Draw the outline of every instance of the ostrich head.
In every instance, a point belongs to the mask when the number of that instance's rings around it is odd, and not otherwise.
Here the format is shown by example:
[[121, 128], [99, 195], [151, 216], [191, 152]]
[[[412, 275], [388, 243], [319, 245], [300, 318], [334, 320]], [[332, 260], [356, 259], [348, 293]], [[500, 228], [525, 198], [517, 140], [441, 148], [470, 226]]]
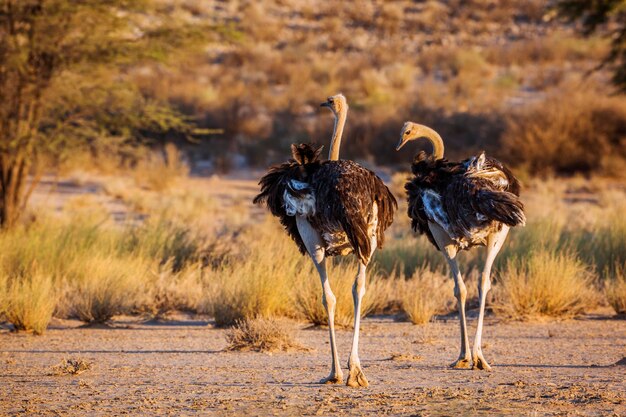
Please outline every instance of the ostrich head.
[[319, 106], [324, 107], [328, 107], [335, 115], [335, 116], [339, 115], [342, 111], [344, 112], [348, 109], [348, 105], [345, 96], [340, 93], [333, 96], [328, 97], [326, 101]]
[[431, 128], [423, 125], [411, 122], [406, 122], [403, 126], [401, 132], [400, 140], [397, 145], [396, 150], [398, 150], [404, 146], [407, 142], [424, 137], [425, 138], [431, 138], [434, 132]]

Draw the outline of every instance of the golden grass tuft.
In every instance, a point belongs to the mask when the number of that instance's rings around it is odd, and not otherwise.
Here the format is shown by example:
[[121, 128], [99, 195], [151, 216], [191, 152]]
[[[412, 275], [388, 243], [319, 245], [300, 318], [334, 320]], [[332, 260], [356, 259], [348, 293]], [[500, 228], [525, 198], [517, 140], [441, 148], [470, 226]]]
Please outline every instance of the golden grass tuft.
[[616, 267], [616, 273], [612, 278], [608, 278], [605, 287], [605, 292], [608, 302], [617, 314], [626, 314], [626, 263], [620, 267]]
[[508, 261], [504, 270], [494, 289], [495, 297], [493, 308], [497, 314], [516, 319], [526, 319], [542, 317], [557, 317], [564, 318], [573, 317], [581, 314], [597, 305], [597, 294], [594, 288], [594, 277], [587, 266], [575, 255], [567, 251], [556, 251], [545, 249], [540, 249], [529, 253], [523, 258], [513, 258]]
[[19, 276], [12, 279], [6, 284], [6, 288], [2, 310], [8, 321], [12, 323], [17, 331], [22, 331], [31, 332], [39, 335], [44, 333], [52, 317], [56, 303], [56, 295], [51, 277], [40, 272], [36, 272], [34, 275], [27, 277]]
[[276, 221], [270, 220], [246, 231], [234, 241], [233, 245], [242, 247], [240, 253], [226, 259], [211, 272], [208, 281], [209, 293], [213, 294], [213, 299], [208, 301], [211, 305], [205, 308], [211, 312], [219, 326], [233, 325], [238, 321], [246, 318], [280, 316], [294, 317], [295, 312], [291, 298], [291, 287], [308, 273], [312, 272], [312, 267], [305, 263], [306, 259], [298, 253], [297, 248], [281, 230]]
[[144, 282], [149, 266], [144, 259], [136, 257], [127, 257], [117, 258], [109, 256], [87, 258], [76, 262], [68, 268], [68, 276], [70, 280], [70, 289], [66, 297], [71, 306], [71, 315], [87, 323], [104, 323], [109, 320], [115, 315], [129, 312], [138, 296], [140, 288], [140, 283]]
[[[335, 325], [339, 327], [349, 327], [353, 325], [354, 315], [354, 307], [352, 291], [358, 268], [356, 262], [345, 261], [343, 262], [337, 261], [327, 268], [330, 283], [337, 302], [335, 308]], [[315, 325], [328, 325], [328, 320], [326, 310], [322, 303], [323, 291], [319, 277], [315, 269], [310, 268], [310, 272], [299, 281], [293, 283], [292, 294], [300, 317]], [[393, 279], [383, 279], [373, 271], [368, 271], [366, 278], [366, 291], [361, 304], [361, 316], [364, 317], [372, 312], [384, 309], [388, 304], [393, 288]]]
[[415, 272], [411, 278], [403, 282], [399, 293], [401, 298], [401, 306], [409, 321], [415, 324], [425, 324], [431, 321], [433, 315], [449, 312], [452, 307], [454, 301], [452, 280], [448, 278], [439, 270], [432, 271], [426, 265]]
[[284, 321], [280, 321], [273, 318], [262, 318], [247, 318], [242, 320], [238, 320], [234, 326], [230, 329], [226, 336], [227, 340], [229, 344], [226, 350], [268, 352], [279, 351], [300, 350], [304, 349], [301, 345], [296, 342], [292, 332]]

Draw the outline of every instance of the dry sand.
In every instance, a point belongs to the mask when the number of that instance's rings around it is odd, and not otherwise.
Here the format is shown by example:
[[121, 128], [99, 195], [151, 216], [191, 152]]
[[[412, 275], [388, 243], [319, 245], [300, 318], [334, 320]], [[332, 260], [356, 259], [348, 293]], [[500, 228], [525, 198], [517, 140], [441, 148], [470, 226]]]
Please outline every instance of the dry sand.
[[[250, 415], [416, 415], [420, 416], [495, 415], [559, 415], [626, 416], [626, 365], [613, 365], [626, 355], [626, 320], [610, 318], [608, 310], [581, 319], [546, 323], [506, 323], [491, 317], [486, 322], [484, 354], [494, 367], [492, 372], [448, 369], [446, 365], [457, 357], [458, 325], [454, 318], [443, 319], [424, 327], [394, 321], [389, 317], [366, 318], [362, 324], [361, 359], [371, 387], [363, 389], [352, 389], [345, 386], [320, 385], [315, 382], [328, 374], [330, 360], [326, 329], [292, 323], [297, 340], [312, 350], [283, 353], [224, 352], [226, 330], [214, 328], [210, 321], [189, 318], [163, 323], [148, 323], [119, 319], [113, 328], [79, 328], [72, 322], [58, 322], [42, 337], [0, 332], [0, 415]], [[80, 359], [91, 363], [91, 367], [78, 375], [60, 375], [54, 368], [66, 359]], [[342, 363], [346, 362], [351, 340], [351, 330], [339, 330], [338, 337]]]

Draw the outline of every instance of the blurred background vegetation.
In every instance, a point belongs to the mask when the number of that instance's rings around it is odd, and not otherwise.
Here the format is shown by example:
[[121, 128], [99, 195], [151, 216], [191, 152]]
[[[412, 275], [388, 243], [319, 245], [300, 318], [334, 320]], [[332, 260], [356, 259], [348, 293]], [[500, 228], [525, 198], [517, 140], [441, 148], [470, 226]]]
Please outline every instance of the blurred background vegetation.
[[431, 125], [445, 137], [448, 158], [457, 159], [483, 149], [531, 175], [586, 173], [622, 175], [626, 150], [626, 98], [612, 94], [624, 88], [624, 1], [459, 0], [318, 2], [308, 0], [250, 1], [148, 0], [1, 0], [0, 11], [0, 224], [12, 225], [23, 210], [32, 186], [43, 172], [79, 165], [109, 169], [133, 165], [146, 157], [145, 148], [162, 150], [165, 143], [176, 143], [193, 172], [210, 173], [261, 167], [286, 158], [289, 143], [300, 141], [327, 142], [332, 124], [329, 114], [319, 111], [318, 104], [327, 96], [342, 90], [351, 106], [342, 155], [372, 166], [405, 164], [409, 158], [392, 149], [401, 124], [408, 119]]

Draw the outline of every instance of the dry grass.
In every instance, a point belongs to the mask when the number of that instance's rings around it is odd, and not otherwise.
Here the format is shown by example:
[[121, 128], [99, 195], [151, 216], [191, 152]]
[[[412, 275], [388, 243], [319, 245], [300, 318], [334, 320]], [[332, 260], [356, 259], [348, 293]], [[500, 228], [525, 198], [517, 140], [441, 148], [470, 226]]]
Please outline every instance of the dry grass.
[[616, 267], [615, 277], [607, 279], [605, 286], [605, 292], [608, 302], [617, 314], [626, 314], [626, 264], [620, 267]]
[[181, 153], [174, 144], [169, 143], [164, 146], [161, 154], [149, 153], [144, 157], [140, 159], [138, 163], [134, 168], [132, 172], [136, 184], [151, 191], [162, 192], [168, 189], [184, 178], [189, 174], [189, 168], [183, 160]]
[[590, 272], [587, 266], [575, 255], [567, 251], [557, 252], [543, 249], [530, 252], [523, 258], [515, 258], [508, 260], [506, 267], [503, 272], [494, 289], [496, 301], [492, 307], [497, 314], [516, 319], [525, 319], [541, 317], [559, 317], [564, 318], [576, 316], [596, 306], [598, 301], [597, 295], [594, 289], [594, 277]]
[[141, 283], [145, 283], [149, 265], [147, 265], [144, 259], [136, 257], [124, 257], [116, 258], [109, 256], [103, 256], [86, 259], [82, 259], [69, 267], [67, 276], [71, 283], [66, 298], [67, 302], [70, 307], [70, 315], [88, 323], [104, 323], [111, 319], [114, 315], [128, 313], [136, 301], [142, 288]]
[[[274, 218], [261, 221], [250, 215], [249, 205], [238, 197], [218, 202], [200, 193], [195, 179], [181, 182], [181, 187], [157, 193], [136, 188], [125, 192], [144, 191], [146, 219], [139, 223], [117, 224], [108, 220], [106, 211], [91, 210], [97, 199], [84, 200], [80, 208], [73, 205], [58, 218], [39, 217], [34, 223], [0, 234], [0, 291], [8, 296], [0, 298], [1, 317], [21, 328], [43, 333], [52, 315], [62, 318], [75, 317], [88, 322], [102, 322], [119, 313], [143, 314], [164, 319], [172, 309], [212, 315], [219, 325], [232, 325], [240, 319], [290, 317], [321, 325], [327, 324], [319, 278], [309, 257], [301, 255]], [[621, 188], [595, 180], [576, 179], [567, 181], [533, 180], [526, 195], [529, 222], [527, 227], [513, 230], [496, 262], [495, 311], [508, 317], [525, 318], [540, 316], [569, 317], [588, 310], [597, 299], [593, 271], [604, 282], [606, 299], [620, 311], [623, 307], [623, 282], [614, 265], [624, 265], [626, 226], [620, 212], [625, 199]], [[388, 234], [385, 249], [379, 250], [369, 269], [362, 315], [402, 312], [414, 323], [426, 323], [436, 314], [454, 311], [453, 290], [444, 258], [425, 238], [412, 235], [402, 209]], [[336, 324], [351, 327], [353, 320], [352, 286], [358, 268], [351, 258], [333, 258], [327, 263], [331, 285], [337, 298]], [[477, 249], [464, 253], [459, 261], [472, 300], [477, 286], [473, 280], [484, 259], [484, 250]]]
[[247, 318], [242, 320], [238, 320], [230, 330], [226, 337], [229, 344], [226, 350], [269, 352], [279, 351], [300, 350], [304, 349], [301, 345], [296, 342], [294, 338], [293, 333], [284, 321], [280, 321], [273, 318]]
[[[358, 268], [355, 262], [340, 262], [336, 261], [328, 269], [329, 280], [337, 301], [335, 309], [335, 325], [341, 327], [349, 327], [353, 325], [354, 317], [354, 306], [352, 290]], [[309, 273], [298, 282], [294, 282], [293, 289], [293, 294], [298, 312], [300, 317], [315, 325], [328, 325], [328, 319], [326, 311], [322, 303], [323, 290], [317, 273], [312, 267]], [[394, 294], [394, 279], [384, 279], [373, 271], [368, 271], [366, 279], [366, 291], [361, 304], [361, 313], [363, 317], [374, 311], [382, 312], [389, 304]]]
[[223, 264], [217, 266], [211, 275], [210, 283], [211, 291], [214, 295], [211, 306], [206, 309], [212, 312], [218, 325], [231, 325], [238, 321], [246, 318], [280, 316], [293, 316], [295, 313], [291, 297], [292, 284], [302, 279], [312, 268], [307, 266], [294, 245], [275, 222], [269, 221], [241, 235], [232, 244], [236, 246], [241, 245], [244, 249], [236, 256], [227, 258]]
[[12, 278], [6, 285], [6, 291], [4, 294], [2, 304], [4, 304], [0, 310], [4, 310], [4, 313], [8, 321], [12, 323], [17, 331], [22, 331], [31, 332], [38, 335], [44, 333], [52, 317], [56, 303], [56, 295], [52, 280], [49, 275], [45, 275], [37, 271], [34, 275], [27, 277], [20, 276]]
[[399, 291], [402, 309], [409, 320], [414, 324], [425, 324], [429, 322], [435, 314], [446, 313], [450, 311], [454, 300], [453, 295], [453, 282], [439, 270], [433, 271], [426, 266], [416, 271], [411, 278], [403, 282]]
[[626, 101], [619, 97], [611, 97], [597, 85], [581, 88], [580, 82], [574, 82], [550, 93], [546, 99], [524, 108], [519, 112], [509, 116], [509, 123], [503, 139], [504, 152], [512, 162], [535, 175], [542, 174], [585, 172], [599, 172], [620, 177], [622, 176], [626, 154], [620, 139], [626, 126]]
[[204, 283], [206, 276], [201, 263], [194, 263], [187, 265], [181, 270], [175, 271], [170, 261], [159, 267], [148, 288], [144, 288], [145, 299], [140, 302], [142, 309], [152, 317], [158, 319], [166, 318], [168, 313], [175, 311], [185, 311], [205, 313], [205, 297], [213, 297], [207, 293]]
[[92, 363], [88, 361], [81, 358], [72, 358], [68, 359], [64, 359], [57, 365], [52, 368], [51, 374], [56, 376], [65, 375], [78, 375], [92, 368]]

